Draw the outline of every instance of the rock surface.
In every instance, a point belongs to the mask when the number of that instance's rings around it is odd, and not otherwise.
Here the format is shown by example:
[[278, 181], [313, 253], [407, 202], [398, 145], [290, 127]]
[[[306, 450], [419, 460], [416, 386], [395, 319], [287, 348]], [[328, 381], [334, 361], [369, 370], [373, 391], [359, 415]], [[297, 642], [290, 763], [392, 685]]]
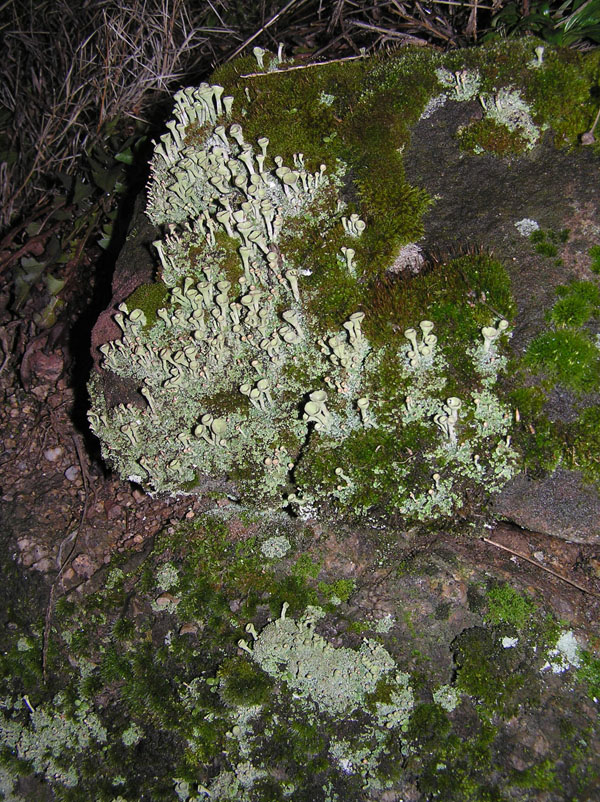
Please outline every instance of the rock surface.
[[584, 482], [580, 473], [559, 468], [549, 476], [539, 479], [531, 479], [524, 474], [520, 474], [508, 483], [494, 501], [493, 508], [496, 515], [506, 518], [524, 529], [542, 533], [577, 543], [600, 544], [600, 500], [596, 488]]

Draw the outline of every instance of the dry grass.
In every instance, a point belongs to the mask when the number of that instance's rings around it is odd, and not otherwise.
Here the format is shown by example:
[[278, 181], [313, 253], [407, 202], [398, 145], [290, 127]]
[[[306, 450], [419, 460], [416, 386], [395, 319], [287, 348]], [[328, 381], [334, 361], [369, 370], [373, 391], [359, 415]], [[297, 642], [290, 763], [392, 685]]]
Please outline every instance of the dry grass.
[[434, 43], [446, 48], [476, 39], [481, 20], [488, 20], [491, 8], [499, 8], [505, 0], [442, 0], [424, 5], [419, 2], [348, 0], [262, 0], [253, 4], [237, 0], [31, 0], [0, 0], [0, 35], [4, 49], [0, 71], [0, 230], [18, 222], [50, 193], [60, 173], [72, 173], [81, 162], [82, 154], [110, 132], [110, 128], [125, 117], [145, 119], [161, 96], [165, 97], [184, 80], [201, 80], [216, 65], [234, 56], [252, 43], [273, 48], [282, 40], [288, 52], [308, 51], [314, 59], [344, 56], [406, 42]]

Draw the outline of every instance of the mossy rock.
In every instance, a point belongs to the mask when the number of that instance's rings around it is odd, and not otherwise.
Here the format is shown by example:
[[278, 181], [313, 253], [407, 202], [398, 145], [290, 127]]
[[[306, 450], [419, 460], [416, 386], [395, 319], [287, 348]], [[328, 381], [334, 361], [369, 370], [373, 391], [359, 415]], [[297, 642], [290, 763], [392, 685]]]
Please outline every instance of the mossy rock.
[[[491, 497], [527, 465], [532, 442], [510, 404], [511, 378], [507, 373], [511, 327], [522, 312], [521, 288], [511, 260], [492, 256], [493, 238], [481, 248], [459, 246], [445, 255], [427, 253], [409, 266], [398, 257], [407, 245], [415, 253], [443, 199], [413, 178], [414, 131], [428, 125], [437, 131], [430, 143], [459, 153], [459, 140], [477, 153], [464, 158], [510, 170], [511, 158], [531, 161], [550, 145], [549, 129], [571, 149], [594, 114], [593, 88], [599, 57], [549, 48], [540, 65], [528, 40], [449, 54], [409, 49], [397, 54], [295, 70], [273, 57], [257, 70], [246, 57], [220, 68], [209, 83], [176, 94], [174, 117], [154, 153], [146, 214], [166, 234], [154, 243], [158, 256], [157, 283], [136, 289], [115, 316], [123, 336], [103, 345], [102, 381], [91, 381], [91, 426], [101, 440], [104, 457], [123, 475], [152, 491], [203, 492], [211, 483], [245, 502], [307, 514], [390, 518], [428, 523], [481, 514]], [[546, 325], [571, 327], [542, 333], [519, 370], [541, 367], [555, 383], [574, 376], [556, 355], [553, 364], [542, 346], [550, 339], [585, 339], [586, 353], [594, 346], [581, 328], [597, 308], [597, 300], [574, 286], [556, 305]], [[448, 111], [463, 122], [443, 144], [437, 125]], [[597, 366], [590, 355], [579, 384], [586, 392], [595, 381]], [[583, 103], [570, 105], [567, 80]], [[559, 234], [549, 239], [557, 250], [568, 245]], [[534, 243], [520, 242], [536, 258]], [[510, 281], [518, 282], [515, 305]], [[478, 108], [479, 122], [467, 119]], [[119, 403], [119, 386], [128, 388]]]

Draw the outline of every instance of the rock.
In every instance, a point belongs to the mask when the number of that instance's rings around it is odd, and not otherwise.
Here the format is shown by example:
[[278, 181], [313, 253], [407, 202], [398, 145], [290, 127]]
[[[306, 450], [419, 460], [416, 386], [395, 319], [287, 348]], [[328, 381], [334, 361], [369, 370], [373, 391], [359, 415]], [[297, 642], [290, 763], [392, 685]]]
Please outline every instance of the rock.
[[179, 632], [180, 635], [192, 634], [193, 635], [197, 634], [198, 628], [196, 624], [192, 623], [185, 623], [180, 627]]
[[60, 445], [46, 449], [44, 452], [44, 456], [46, 460], [50, 462], [54, 462], [58, 460], [63, 453], [63, 449]]
[[493, 509], [494, 514], [513, 522], [522, 528], [578, 543], [600, 544], [600, 496], [595, 488], [585, 483], [580, 473], [559, 468], [550, 476], [540, 479], [531, 479], [522, 473], [511, 480], [494, 500]]
[[155, 600], [155, 604], [158, 609], [166, 609], [173, 605], [177, 605], [180, 600], [169, 593], [163, 593]]
[[79, 466], [73, 465], [66, 470], [64, 474], [68, 481], [73, 481], [78, 478], [79, 472]]
[[72, 567], [76, 574], [85, 578], [89, 578], [94, 574], [97, 569], [96, 564], [88, 554], [83, 553], [76, 556], [72, 562]]

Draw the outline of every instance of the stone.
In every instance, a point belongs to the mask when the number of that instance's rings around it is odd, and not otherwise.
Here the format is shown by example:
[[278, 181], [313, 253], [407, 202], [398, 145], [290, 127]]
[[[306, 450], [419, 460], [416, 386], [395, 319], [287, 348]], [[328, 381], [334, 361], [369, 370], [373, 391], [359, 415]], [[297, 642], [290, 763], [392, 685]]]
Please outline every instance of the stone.
[[595, 545], [600, 544], [600, 497], [595, 487], [585, 483], [579, 472], [558, 468], [554, 473], [544, 478], [532, 479], [523, 473], [511, 480], [495, 498], [492, 509], [495, 515], [511, 521], [524, 529], [549, 535], [568, 541]]

